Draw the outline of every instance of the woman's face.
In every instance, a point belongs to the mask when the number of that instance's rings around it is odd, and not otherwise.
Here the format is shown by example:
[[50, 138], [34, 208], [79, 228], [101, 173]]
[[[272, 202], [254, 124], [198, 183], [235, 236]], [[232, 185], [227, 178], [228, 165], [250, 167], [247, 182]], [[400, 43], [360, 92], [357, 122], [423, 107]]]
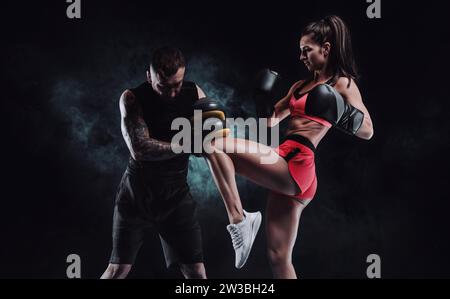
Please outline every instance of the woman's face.
[[300, 59], [305, 65], [309, 71], [319, 71], [325, 68], [326, 63], [327, 65], [330, 49], [330, 43], [326, 42], [322, 46], [318, 44], [312, 39], [311, 35], [306, 35], [301, 37], [300, 44]]

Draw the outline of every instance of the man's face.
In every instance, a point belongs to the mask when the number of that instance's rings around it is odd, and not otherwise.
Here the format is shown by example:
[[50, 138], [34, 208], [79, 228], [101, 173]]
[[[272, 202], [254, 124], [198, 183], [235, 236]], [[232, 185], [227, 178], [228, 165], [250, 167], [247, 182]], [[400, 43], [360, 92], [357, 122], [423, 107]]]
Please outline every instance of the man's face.
[[175, 74], [171, 76], [167, 77], [160, 73], [154, 70], [153, 67], [150, 67], [150, 73], [147, 73], [147, 79], [152, 86], [153, 89], [163, 98], [173, 99], [180, 93], [185, 73], [185, 67], [179, 68]]

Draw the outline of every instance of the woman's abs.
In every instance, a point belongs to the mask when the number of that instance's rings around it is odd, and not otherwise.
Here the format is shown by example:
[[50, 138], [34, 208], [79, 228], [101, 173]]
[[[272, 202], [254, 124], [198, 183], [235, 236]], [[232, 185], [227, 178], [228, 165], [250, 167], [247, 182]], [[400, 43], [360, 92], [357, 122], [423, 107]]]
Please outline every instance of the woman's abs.
[[287, 130], [286, 135], [292, 135], [297, 134], [308, 138], [316, 148], [324, 136], [325, 136], [329, 129], [326, 127], [320, 124], [308, 119], [298, 117], [290, 118], [289, 125]]

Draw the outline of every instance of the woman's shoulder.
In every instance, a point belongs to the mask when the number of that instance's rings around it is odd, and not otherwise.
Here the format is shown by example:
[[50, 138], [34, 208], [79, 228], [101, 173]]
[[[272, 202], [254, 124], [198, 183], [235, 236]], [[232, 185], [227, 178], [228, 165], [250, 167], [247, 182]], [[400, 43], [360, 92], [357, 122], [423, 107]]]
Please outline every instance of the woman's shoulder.
[[354, 79], [345, 77], [341, 77], [343, 78], [339, 78], [339, 79], [334, 87], [338, 93], [339, 92], [342, 95], [348, 100], [353, 99], [352, 102], [354, 103], [358, 101], [362, 101], [362, 96], [357, 84]]
[[354, 79], [342, 76], [343, 77], [338, 77], [334, 86], [336, 90], [343, 90], [357, 87], [357, 84]]

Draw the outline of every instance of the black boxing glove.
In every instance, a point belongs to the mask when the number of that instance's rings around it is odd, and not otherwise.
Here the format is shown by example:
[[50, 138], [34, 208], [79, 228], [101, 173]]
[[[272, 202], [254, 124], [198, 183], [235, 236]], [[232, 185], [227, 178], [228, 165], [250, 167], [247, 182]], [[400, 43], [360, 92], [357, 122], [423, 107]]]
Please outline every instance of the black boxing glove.
[[204, 152], [203, 143], [206, 137], [208, 142], [216, 138], [221, 138], [229, 136], [231, 130], [226, 127], [226, 121], [225, 113], [218, 103], [214, 100], [210, 98], [202, 98], [195, 102], [193, 106], [194, 110], [194, 114], [191, 120], [192, 129], [191, 144], [191, 152], [196, 156], [201, 156]]
[[253, 94], [253, 99], [255, 103], [257, 116], [259, 118], [267, 118], [271, 117], [274, 109], [274, 105], [273, 101], [275, 97], [276, 90], [280, 77], [278, 73], [269, 69], [262, 69], [257, 75], [254, 83]]
[[350, 135], [355, 135], [361, 126], [364, 118], [364, 113], [352, 106], [332, 87], [326, 84], [321, 84], [312, 89], [308, 94], [308, 96], [305, 107], [305, 113], [308, 115], [319, 117], [328, 121], [334, 127]]
[[305, 114], [310, 116], [319, 117], [329, 122], [332, 126], [336, 126], [342, 116], [344, 112], [345, 106], [345, 102], [343, 98], [334, 88], [329, 85], [325, 84], [320, 84], [313, 88], [308, 94], [305, 106]]
[[[195, 102], [193, 106], [193, 110], [199, 110], [203, 113], [201, 113], [202, 118], [216, 117], [222, 120], [226, 120], [224, 109], [222, 109], [217, 101], [207, 97], [199, 99]], [[193, 117], [199, 117], [195, 115], [194, 115]]]
[[343, 115], [336, 126], [337, 129], [349, 135], [353, 136], [358, 132], [362, 125], [364, 120], [364, 113], [356, 108], [350, 105], [349, 103], [345, 102], [344, 106], [345, 106]]

